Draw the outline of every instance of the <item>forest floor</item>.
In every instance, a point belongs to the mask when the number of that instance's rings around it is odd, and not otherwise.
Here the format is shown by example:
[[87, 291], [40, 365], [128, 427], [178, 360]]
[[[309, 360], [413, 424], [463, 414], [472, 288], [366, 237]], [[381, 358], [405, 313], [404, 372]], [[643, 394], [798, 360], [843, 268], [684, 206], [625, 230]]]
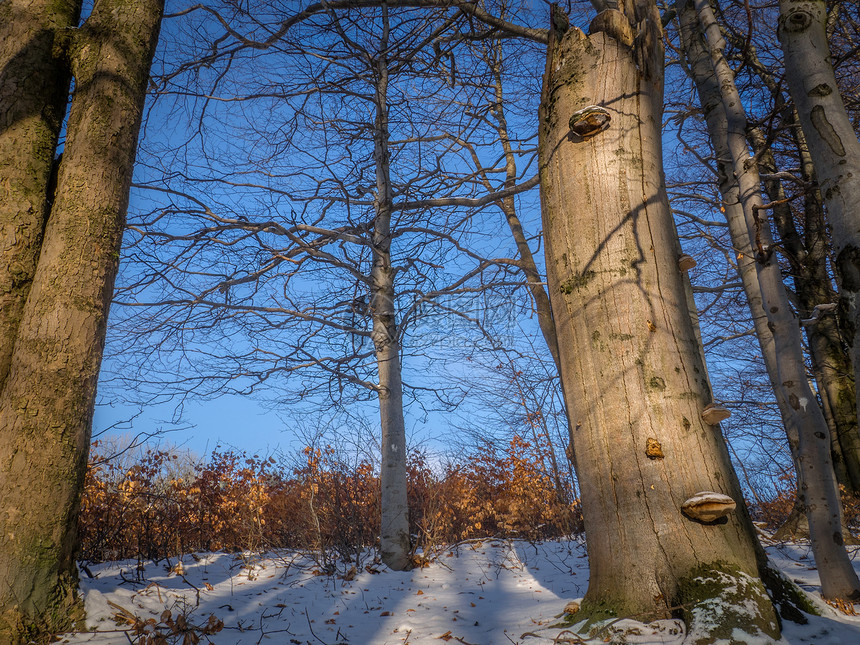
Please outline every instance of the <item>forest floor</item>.
[[[554, 625], [567, 602], [584, 596], [589, 574], [584, 545], [576, 541], [531, 542], [503, 540], [469, 542], [435, 554], [427, 566], [408, 572], [393, 572], [367, 558], [359, 567], [341, 563], [335, 575], [324, 575], [319, 564], [305, 555], [282, 553], [254, 555], [217, 552], [154, 562], [122, 561], [92, 566], [81, 574], [90, 631], [60, 636], [59, 643], [109, 645], [159, 643], [191, 645], [196, 642], [229, 645], [270, 643], [305, 645], [392, 645], [396, 644], [539, 645], [580, 642]], [[860, 643], [860, 616], [845, 616], [819, 601], [824, 617], [809, 617], [808, 625], [784, 624], [784, 643], [796, 644], [854, 645]], [[820, 601], [818, 578], [808, 545], [787, 543], [766, 546], [771, 559], [793, 580]], [[630, 630], [632, 621], [621, 621], [612, 626], [615, 631], [628, 631], [625, 642], [677, 644], [684, 640], [675, 621], [664, 621]], [[589, 643], [616, 642], [609, 630]], [[855, 566], [860, 573], [860, 552], [854, 551]]]

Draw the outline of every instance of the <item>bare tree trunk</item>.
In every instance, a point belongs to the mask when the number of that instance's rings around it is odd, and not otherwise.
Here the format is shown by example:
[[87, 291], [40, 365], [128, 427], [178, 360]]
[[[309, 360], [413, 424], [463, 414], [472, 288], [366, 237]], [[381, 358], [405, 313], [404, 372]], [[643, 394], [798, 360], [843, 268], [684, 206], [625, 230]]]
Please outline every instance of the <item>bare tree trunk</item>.
[[860, 369], [860, 144], [845, 110], [832, 67], [825, 29], [827, 16], [825, 0], [779, 0], [780, 12], [778, 33], [785, 59], [786, 79], [813, 162], [830, 223], [840, 289], [840, 315], [846, 316], [851, 340], [855, 383]]
[[377, 190], [372, 244], [373, 250], [371, 309], [373, 324], [372, 338], [375, 346], [379, 377], [378, 391], [382, 437], [381, 486], [381, 525], [380, 548], [382, 561], [392, 569], [401, 570], [410, 568], [410, 543], [408, 517], [405, 422], [403, 412], [399, 333], [395, 312], [395, 272], [391, 262], [391, 212], [393, 199], [391, 186], [387, 96], [388, 78], [388, 60], [385, 52], [388, 39], [388, 8], [383, 4], [383, 31], [376, 68], [376, 125], [374, 135], [374, 149]]
[[[677, 255], [678, 241], [663, 181], [661, 135], [663, 60], [660, 19], [654, 2], [629, 2], [628, 15], [616, 10], [603, 11], [592, 23], [588, 38], [577, 29], [551, 34], [540, 119], [540, 168], [548, 279], [561, 354], [566, 399], [576, 426], [573, 432], [592, 576], [579, 614], [590, 621], [614, 615], [650, 619], [682, 611], [689, 627], [689, 642], [712, 642], [713, 638], [735, 638], [734, 629], [778, 639], [779, 627], [774, 608], [759, 577], [761, 555], [719, 427], [701, 417], [712, 398], [690, 314]], [[716, 522], [696, 521], [680, 512], [685, 500], [702, 491], [713, 491], [737, 500], [738, 509]]]
[[[764, 184], [773, 205], [774, 219], [779, 231], [782, 249], [790, 263], [802, 316], [808, 318], [815, 315], [816, 307], [834, 302], [838, 295], [832, 285], [828, 264], [830, 260], [829, 239], [824, 217], [824, 206], [806, 139], [798, 125], [797, 111], [784, 99], [782, 86], [772, 71], [762, 64], [754, 49], [745, 47], [746, 60], [768, 88], [780, 109], [784, 125], [791, 126], [804, 181], [815, 186], [804, 193], [804, 227], [803, 238], [796, 232], [791, 206], [780, 201], [784, 198], [781, 180], [768, 178]], [[860, 435], [857, 416], [856, 386], [850, 353], [845, 350], [850, 344], [850, 334], [846, 328], [846, 317], [820, 312], [818, 322], [806, 327], [813, 371], [822, 400], [824, 413], [831, 430], [831, 450], [838, 482], [851, 492], [857, 492], [860, 481]], [[772, 155], [762, 150], [766, 142], [762, 133], [753, 130], [748, 133], [759, 158], [759, 165], [769, 173], [775, 173], [777, 168]]]
[[731, 157], [731, 164], [749, 237], [754, 245], [738, 251], [755, 255], [755, 262], [764, 308], [775, 346], [777, 376], [775, 392], [781, 411], [793, 417], [798, 432], [799, 488], [807, 513], [813, 550], [821, 578], [823, 595], [829, 598], [860, 599], [860, 583], [844, 547], [841, 502], [833, 471], [830, 450], [829, 429], [806, 376], [799, 324], [791, 309], [773, 249], [769, 223], [760, 195], [761, 181], [757, 168], [750, 155], [746, 135], [747, 122], [742, 103], [734, 82], [734, 75], [723, 55], [724, 42], [708, 0], [695, 0], [694, 4], [708, 45], [714, 73], [718, 81], [725, 115], [725, 146]]
[[65, 2], [14, 0], [0, 4], [0, 175], [3, 179], [0, 185], [0, 303], [0, 388], [7, 376], [18, 326], [36, 266], [48, 209], [50, 179], [58, 137], [65, 112], [71, 76], [64, 55], [68, 30], [77, 25], [80, 8], [80, 0]]
[[[756, 268], [753, 246], [746, 224], [740, 197], [739, 187], [732, 170], [726, 135], [728, 124], [718, 81], [713, 71], [712, 63], [699, 27], [699, 23], [693, 6], [685, 0], [680, 0], [676, 5], [679, 18], [682, 46], [696, 87], [716, 158], [719, 187], [733, 248], [736, 255], [737, 271], [747, 300], [756, 336], [770, 382], [775, 391], [779, 387], [778, 362], [773, 336], [763, 304], [761, 289]], [[778, 399], [778, 405], [794, 463], [798, 465], [797, 452], [799, 438], [796, 420], [790, 409]]]
[[[520, 268], [526, 278], [527, 286], [532, 297], [540, 329], [555, 366], [560, 382], [562, 374], [556, 327], [552, 315], [551, 303], [518, 215], [514, 196], [507, 196], [498, 203], [505, 217], [509, 229], [516, 245]], [[502, 79], [502, 49], [500, 41], [496, 41], [494, 55], [491, 67], [493, 73], [495, 106], [492, 111], [496, 121], [496, 128], [503, 151], [505, 162], [505, 190], [515, 187], [518, 174], [515, 154], [509, 138]], [[550, 447], [549, 454], [557, 493], [560, 501], [565, 499], [564, 488], [554, 449]], [[571, 463], [575, 461], [571, 431], [572, 427], [566, 404], [562, 403], [568, 424], [569, 442], [565, 453]], [[487, 190], [491, 192], [492, 188], [484, 173], [483, 178]]]
[[[852, 493], [860, 493], [860, 429], [858, 425], [854, 376], [850, 355], [846, 353], [843, 339], [836, 316], [825, 308], [838, 298], [827, 269], [828, 244], [824, 220], [823, 206], [818, 190], [808, 191], [804, 201], [804, 238], [802, 239], [794, 224], [794, 217], [779, 179], [765, 179], [764, 186], [773, 206], [774, 220], [780, 235], [781, 247], [790, 264], [801, 317], [807, 320], [804, 326], [807, 337], [812, 368], [823, 406], [823, 411], [831, 432], [831, 453], [837, 481]], [[761, 168], [770, 175], [778, 171], [774, 157], [765, 147], [766, 143], [763, 133], [754, 131], [749, 134]], [[803, 162], [804, 153], [800, 150], [805, 177], [812, 178], [814, 174]]]
[[76, 82], [55, 199], [49, 215], [39, 262], [18, 329], [8, 377], [0, 395], [0, 630], [0, 642], [11, 643], [46, 632], [68, 628], [77, 616], [76, 521], [89, 444], [96, 384], [105, 336], [106, 321], [116, 272], [145, 93], [163, 7], [162, 0], [97, 0], [90, 18], [74, 35], [70, 49], [71, 68]]

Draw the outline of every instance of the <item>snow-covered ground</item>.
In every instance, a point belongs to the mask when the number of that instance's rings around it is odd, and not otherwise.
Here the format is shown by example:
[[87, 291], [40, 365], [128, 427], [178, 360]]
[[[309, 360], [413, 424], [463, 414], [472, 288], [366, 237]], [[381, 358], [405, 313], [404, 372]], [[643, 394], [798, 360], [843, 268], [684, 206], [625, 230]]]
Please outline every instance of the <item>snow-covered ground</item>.
[[[587, 587], [588, 569], [584, 546], [576, 542], [485, 541], [466, 544], [440, 554], [426, 567], [403, 573], [365, 563], [351, 572], [345, 564], [335, 576], [322, 575], [317, 564], [305, 557], [292, 554], [255, 555], [218, 553], [183, 556], [178, 572], [176, 558], [140, 568], [134, 560], [94, 566], [81, 576], [90, 632], [70, 634], [60, 638], [61, 643], [111, 645], [147, 642], [146, 635], [165, 634], [165, 644], [196, 643], [183, 631], [181, 614], [188, 625], [203, 626], [223, 621], [223, 629], [210, 635], [200, 635], [200, 642], [227, 645], [270, 643], [308, 645], [464, 644], [479, 645], [578, 643], [570, 634], [552, 626], [568, 601], [581, 598]], [[841, 615], [822, 603], [823, 617], [810, 617], [808, 625], [785, 624], [784, 641], [793, 645], [801, 643], [860, 645], [860, 618]], [[806, 545], [769, 545], [770, 558], [791, 578], [814, 595], [818, 592], [818, 576]], [[663, 621], [651, 635], [629, 636], [627, 642], [677, 644], [684, 638], [672, 621]], [[135, 619], [143, 637], [134, 634]], [[607, 631], [594, 641], [605, 642]], [[860, 552], [854, 564], [860, 572]]]

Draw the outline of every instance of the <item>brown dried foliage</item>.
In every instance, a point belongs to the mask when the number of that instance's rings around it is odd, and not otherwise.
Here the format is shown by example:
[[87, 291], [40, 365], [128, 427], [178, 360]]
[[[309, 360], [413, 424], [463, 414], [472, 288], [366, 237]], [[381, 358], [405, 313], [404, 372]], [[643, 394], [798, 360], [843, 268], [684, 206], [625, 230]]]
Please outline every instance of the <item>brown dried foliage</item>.
[[[304, 448], [301, 466], [289, 468], [272, 459], [228, 451], [214, 451], [205, 463], [182, 463], [175, 452], [151, 449], [131, 468], [100, 459], [95, 445], [88, 471], [79, 523], [84, 560], [91, 562], [132, 558], [155, 559], [196, 551], [295, 548], [322, 555], [321, 564], [331, 564], [333, 556], [350, 561], [375, 543], [379, 528], [379, 480], [372, 464], [365, 460], [353, 465], [340, 458], [334, 448]], [[408, 477], [411, 528], [416, 546], [427, 552], [435, 546], [480, 537], [514, 537], [545, 539], [577, 532], [582, 526], [569, 482], [557, 482], [542, 466], [547, 446], [536, 446], [516, 435], [503, 450], [489, 444], [458, 463], [432, 469], [424, 452], [410, 454]]]

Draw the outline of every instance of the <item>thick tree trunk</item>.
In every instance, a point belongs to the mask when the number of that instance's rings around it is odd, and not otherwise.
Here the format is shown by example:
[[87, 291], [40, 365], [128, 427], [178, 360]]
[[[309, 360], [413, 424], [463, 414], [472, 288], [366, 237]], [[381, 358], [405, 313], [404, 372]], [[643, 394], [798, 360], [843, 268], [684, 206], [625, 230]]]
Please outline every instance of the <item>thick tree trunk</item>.
[[846, 317], [851, 340], [855, 383], [860, 365], [860, 144], [845, 110], [833, 71], [825, 30], [827, 16], [825, 0], [779, 0], [780, 12], [778, 33], [785, 59], [786, 79], [812, 159], [831, 226], [836, 268], [840, 289], [840, 314]]
[[729, 153], [749, 238], [755, 244], [738, 250], [743, 253], [755, 254], [758, 279], [764, 308], [775, 346], [777, 375], [775, 393], [782, 412], [791, 416], [798, 431], [799, 490], [806, 508], [813, 550], [821, 578], [823, 595], [828, 598], [860, 599], [860, 583], [845, 549], [843, 540], [841, 502], [832, 467], [829, 430], [818, 402], [807, 381], [798, 319], [791, 310], [773, 250], [769, 221], [760, 195], [761, 183], [756, 164], [752, 162], [746, 136], [747, 121], [731, 70], [723, 55], [724, 42], [708, 0], [695, 0], [694, 4], [708, 44], [714, 73], [718, 79], [726, 121], [724, 145]]
[[96, 384], [103, 347], [107, 315], [116, 272], [147, 81], [163, 8], [162, 0], [98, 0], [84, 26], [74, 34], [70, 55], [76, 85], [54, 203], [49, 215], [38, 265], [19, 326], [7, 380], [0, 396], [0, 598], [0, 643], [13, 642], [45, 632], [68, 628], [76, 616], [75, 527], [89, 443]]
[[[587, 38], [577, 29], [551, 35], [540, 121], [540, 172], [548, 277], [561, 354], [566, 398], [575, 425], [574, 438], [592, 578], [580, 612], [585, 619], [631, 615], [642, 620], [683, 612], [690, 629], [689, 642], [711, 642], [712, 637], [731, 639], [737, 629], [775, 639], [780, 635], [776, 615], [759, 576], [759, 551], [719, 427], [703, 420], [702, 413], [712, 396], [689, 312], [677, 253], [678, 241], [663, 182], [661, 141], [662, 61], [660, 18], [653, 2], [635, 2], [635, 16], [611, 10], [599, 14]], [[715, 524], [691, 520], [680, 511], [683, 503], [701, 490], [722, 493], [737, 501], [738, 509]], [[597, 105], [612, 119], [601, 132], [602, 111], [593, 109], [591, 119], [579, 111]], [[568, 120], [578, 111], [581, 117], [572, 127]]]
[[372, 337], [375, 347], [378, 368], [382, 458], [381, 463], [381, 524], [380, 549], [382, 561], [392, 569], [401, 570], [410, 568], [410, 543], [408, 517], [405, 422], [403, 412], [399, 335], [395, 309], [395, 272], [391, 262], [391, 211], [393, 199], [391, 186], [387, 95], [388, 79], [387, 56], [388, 18], [387, 9], [383, 6], [383, 32], [379, 58], [376, 62], [376, 125], [374, 135], [374, 149], [377, 191], [373, 232], [373, 264], [371, 274], [371, 312], [373, 323]]
[[71, 76], [63, 54], [69, 30], [77, 24], [81, 4], [79, 0], [65, 2], [13, 0], [0, 4], [0, 178], [0, 291], [0, 388], [7, 376], [19, 322], [36, 267], [48, 208], [49, 186], [56, 145], [65, 112]]

